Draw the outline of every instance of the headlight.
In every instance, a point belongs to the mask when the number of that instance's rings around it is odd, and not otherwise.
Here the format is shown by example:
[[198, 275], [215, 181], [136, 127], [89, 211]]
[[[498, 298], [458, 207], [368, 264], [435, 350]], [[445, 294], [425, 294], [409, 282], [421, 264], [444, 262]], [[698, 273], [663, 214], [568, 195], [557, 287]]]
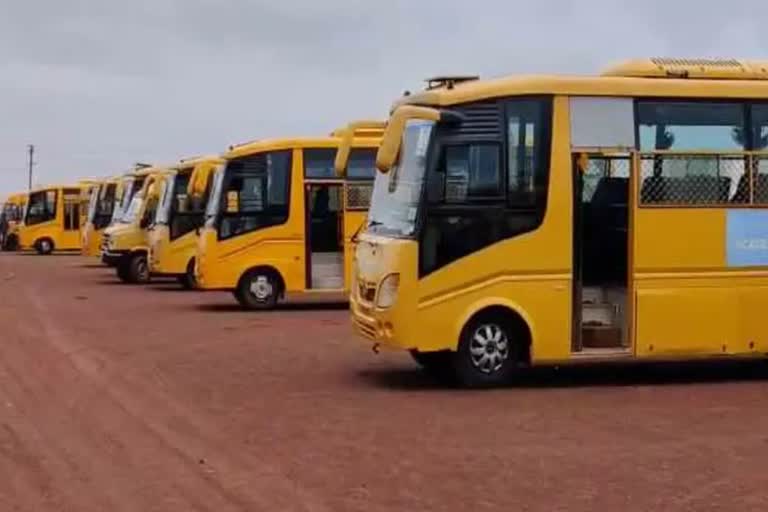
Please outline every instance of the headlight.
[[388, 308], [394, 305], [397, 298], [400, 278], [399, 274], [389, 274], [380, 283], [377, 295], [376, 304], [377, 308]]

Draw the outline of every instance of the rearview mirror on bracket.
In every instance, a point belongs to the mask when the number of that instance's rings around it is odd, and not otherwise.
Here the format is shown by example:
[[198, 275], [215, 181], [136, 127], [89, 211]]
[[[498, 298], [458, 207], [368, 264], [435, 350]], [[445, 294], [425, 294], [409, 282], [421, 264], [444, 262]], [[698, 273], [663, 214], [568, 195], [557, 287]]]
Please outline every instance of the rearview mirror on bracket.
[[341, 140], [334, 163], [334, 168], [336, 176], [340, 178], [345, 177], [352, 144], [354, 140], [355, 135], [364, 136], [374, 136], [373, 134], [369, 134], [363, 135], [361, 132], [367, 131], [375, 133], [375, 136], [379, 136], [376, 132], [380, 130], [382, 131], [386, 128], [386, 123], [381, 121], [364, 120], [349, 123], [341, 132]]
[[462, 121], [462, 116], [455, 112], [427, 107], [406, 105], [397, 108], [392, 114], [388, 123], [377, 155], [376, 166], [380, 172], [387, 173], [396, 163], [400, 150], [403, 135], [408, 121], [415, 120], [456, 123]]

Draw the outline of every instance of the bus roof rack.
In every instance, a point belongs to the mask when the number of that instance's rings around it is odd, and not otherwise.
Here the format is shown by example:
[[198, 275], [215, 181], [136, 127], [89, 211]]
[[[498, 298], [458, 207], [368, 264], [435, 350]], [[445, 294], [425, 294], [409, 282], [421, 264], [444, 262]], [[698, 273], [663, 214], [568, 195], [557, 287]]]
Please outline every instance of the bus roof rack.
[[628, 60], [609, 67], [602, 72], [602, 76], [612, 77], [700, 79], [738, 80], [768, 80], [768, 61], [752, 61], [736, 59], [682, 58], [650, 58]]
[[427, 83], [426, 90], [430, 90], [442, 88], [452, 89], [456, 85], [465, 82], [478, 80], [480, 76], [474, 75], [445, 75], [441, 76], [437, 76], [428, 78], [424, 81]]

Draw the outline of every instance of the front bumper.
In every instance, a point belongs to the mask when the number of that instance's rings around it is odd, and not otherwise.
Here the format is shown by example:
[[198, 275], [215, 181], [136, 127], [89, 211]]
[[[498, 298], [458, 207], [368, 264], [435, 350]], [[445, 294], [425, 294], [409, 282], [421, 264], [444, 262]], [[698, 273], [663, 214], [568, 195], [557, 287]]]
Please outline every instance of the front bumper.
[[411, 348], [398, 334], [396, 327], [397, 323], [394, 321], [395, 313], [393, 309], [376, 309], [373, 304], [362, 301], [357, 297], [353, 296], [350, 300], [350, 306], [351, 318], [354, 329], [359, 335], [369, 341], [384, 347], [401, 350]]
[[128, 251], [116, 251], [102, 250], [101, 255], [101, 261], [109, 266], [116, 266], [128, 255]]

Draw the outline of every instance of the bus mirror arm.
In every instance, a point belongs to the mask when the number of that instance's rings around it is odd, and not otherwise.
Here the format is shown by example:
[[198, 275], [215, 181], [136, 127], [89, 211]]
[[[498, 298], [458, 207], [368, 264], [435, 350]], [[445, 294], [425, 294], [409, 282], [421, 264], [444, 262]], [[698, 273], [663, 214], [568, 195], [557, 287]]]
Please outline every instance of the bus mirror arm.
[[354, 233], [351, 238], [352, 243], [356, 244], [359, 240], [359, 235], [365, 225], [365, 220], [364, 222], [360, 224], [360, 225]]

